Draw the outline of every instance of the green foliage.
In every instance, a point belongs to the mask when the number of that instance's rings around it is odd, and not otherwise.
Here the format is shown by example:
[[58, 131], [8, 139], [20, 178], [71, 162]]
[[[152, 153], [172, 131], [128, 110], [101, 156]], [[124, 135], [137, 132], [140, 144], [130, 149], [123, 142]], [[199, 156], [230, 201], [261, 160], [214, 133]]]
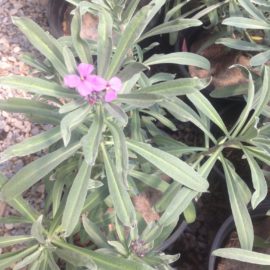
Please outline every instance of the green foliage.
[[[189, 9], [189, 1], [172, 1], [154, 0], [139, 10], [139, 1], [94, 0], [90, 2], [69, 0], [74, 6], [70, 37], [55, 39], [27, 18], [13, 18], [14, 22], [46, 59], [42, 64], [27, 56], [23, 59], [42, 73], [43, 78], [29, 78], [14, 76], [0, 78], [0, 86], [17, 88], [32, 94], [32, 99], [26, 100], [14, 98], [0, 101], [0, 110], [22, 113], [34, 121], [53, 125], [52, 129], [30, 138], [5, 150], [0, 156], [0, 162], [46, 150], [46, 154], [25, 166], [8, 180], [0, 174], [0, 198], [19, 212], [21, 216], [2, 218], [0, 222], [32, 223], [31, 235], [7, 236], [0, 238], [1, 248], [24, 241], [26, 248], [17, 252], [0, 255], [1, 269], [16, 263], [15, 270], [28, 266], [32, 269], [59, 269], [57, 264], [61, 258], [67, 269], [115, 269], [132, 270], [171, 269], [169, 264], [178, 259], [179, 255], [173, 256], [165, 255], [157, 251], [161, 243], [168, 238], [176, 226], [180, 216], [191, 223], [197, 217], [193, 201], [209, 188], [207, 178], [217, 161], [222, 161], [232, 210], [241, 245], [246, 251], [238, 251], [233, 255], [228, 251], [227, 257], [242, 258], [250, 257], [249, 261], [254, 262], [254, 255], [251, 251], [255, 239], [247, 205], [251, 202], [253, 209], [266, 197], [267, 185], [262, 167], [262, 163], [270, 164], [269, 139], [269, 123], [263, 123], [264, 115], [269, 115], [270, 85], [269, 81], [270, 69], [265, 63], [269, 60], [269, 43], [257, 44], [248, 29], [260, 29], [269, 35], [269, 21], [263, 7], [269, 7], [265, 1], [225, 1], [219, 2], [205, 0]], [[214, 41], [234, 49], [258, 54], [251, 59], [251, 63], [259, 65], [262, 77], [248, 70], [248, 89], [238, 88], [230, 89], [231, 95], [244, 95], [246, 105], [233, 127], [227, 127], [214, 106], [200, 91], [209, 85], [211, 79], [189, 78], [175, 78], [175, 74], [165, 73], [150, 74], [154, 65], [172, 64], [177, 65], [192, 65], [207, 70], [211, 69], [209, 61], [200, 55], [184, 52], [152, 55], [146, 59], [144, 52], [153, 49], [157, 44], [151, 44], [146, 48], [141, 48], [141, 42], [150, 37], [169, 34], [172, 42], [176, 31], [198, 26], [204, 23], [222, 29], [227, 29], [225, 37]], [[97, 74], [108, 80], [117, 75], [124, 84], [116, 100], [111, 103], [100, 101], [93, 105], [84, 100], [75, 90], [69, 89], [64, 85], [64, 76], [76, 73], [76, 66], [80, 63], [96, 63]], [[180, 122], [189, 121], [202, 131], [205, 140], [202, 146], [187, 145], [172, 138], [167, 130], [176, 131]], [[250, 190], [227, 158], [224, 149], [235, 148], [242, 152], [250, 168], [254, 191]], [[22, 196], [25, 191], [40, 181], [46, 184], [46, 205], [41, 213], [29, 206]], [[81, 17], [87, 11], [99, 17], [97, 42], [86, 40], [80, 37]], [[155, 203], [149, 202], [151, 210], [155, 213], [155, 220], [148, 221], [133, 201], [150, 188], [160, 192], [160, 197]], [[163, 6], [166, 11], [164, 22], [154, 27], [149, 26]], [[232, 27], [245, 34], [243, 39], [231, 39]], [[210, 123], [218, 128], [222, 134], [217, 138], [210, 128]], [[256, 262], [264, 264], [268, 258], [261, 255]], [[228, 16], [223, 20], [220, 15], [222, 9]], [[223, 251], [217, 251], [216, 255], [225, 256]], [[189, 102], [182, 101], [181, 96], [186, 96]], [[80, 248], [75, 239], [80, 240]]]

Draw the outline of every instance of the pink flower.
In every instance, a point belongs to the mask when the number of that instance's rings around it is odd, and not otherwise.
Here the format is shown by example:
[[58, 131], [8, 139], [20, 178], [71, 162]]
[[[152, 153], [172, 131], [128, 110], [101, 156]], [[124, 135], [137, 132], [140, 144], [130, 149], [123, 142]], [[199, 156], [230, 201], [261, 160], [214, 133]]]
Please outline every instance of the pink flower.
[[106, 81], [102, 78], [99, 76], [95, 75], [91, 75], [94, 69], [94, 65], [82, 63], [77, 66], [78, 75], [76, 74], [67, 75], [64, 77], [64, 81], [65, 85], [71, 88], [76, 88], [80, 95], [84, 97], [88, 96], [89, 95], [94, 91], [100, 91], [106, 88]]
[[77, 68], [78, 74], [69, 74], [64, 77], [64, 84], [68, 87], [72, 88], [76, 88], [80, 95], [84, 97], [89, 103], [89, 104], [94, 105], [98, 101], [107, 102], [111, 102], [117, 98], [117, 93], [121, 90], [122, 86], [122, 82], [118, 77], [114, 77], [107, 81], [102, 77], [97, 75], [93, 75], [94, 66], [90, 64], [80, 63]]
[[120, 91], [122, 87], [122, 83], [120, 79], [117, 77], [113, 77], [108, 81], [106, 89], [105, 100], [106, 102], [110, 102], [116, 99], [117, 97], [117, 92], [119, 92]]

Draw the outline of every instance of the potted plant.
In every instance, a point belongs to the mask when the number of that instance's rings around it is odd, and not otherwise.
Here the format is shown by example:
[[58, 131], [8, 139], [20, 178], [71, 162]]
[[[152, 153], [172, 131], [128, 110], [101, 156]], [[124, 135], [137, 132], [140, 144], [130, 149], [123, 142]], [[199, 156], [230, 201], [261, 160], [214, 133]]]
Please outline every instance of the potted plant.
[[268, 14], [265, 9], [269, 4], [265, 2], [255, 3], [251, 1], [225, 1], [219, 2], [203, 1], [203, 4], [195, 6], [193, 2], [184, 3], [188, 7], [186, 12], [179, 16], [183, 18], [187, 17], [200, 19], [204, 22], [204, 26], [200, 29], [189, 29], [185, 32], [181, 32], [178, 37], [175, 47], [175, 51], [187, 51], [199, 54], [207, 58], [210, 62], [212, 67], [209, 72], [190, 65], [186, 68], [180, 67], [180, 71], [185, 77], [192, 76], [196, 76], [202, 78], [212, 76], [212, 88], [210, 92], [217, 89], [210, 95], [214, 97], [230, 97], [246, 91], [247, 85], [247, 80], [241, 69], [238, 68], [238, 65], [246, 66], [255, 76], [261, 76], [259, 67], [269, 60], [269, 46], [267, 21], [269, 21]]
[[[15, 270], [29, 265], [34, 269], [48, 266], [53, 269], [58, 269], [62, 263], [66, 269], [92, 268], [97, 269], [171, 269], [170, 263], [178, 259], [179, 255], [166, 255], [160, 251], [163, 242], [170, 236], [182, 214], [190, 221], [195, 218], [193, 203], [209, 188], [207, 177], [216, 163], [220, 160], [224, 168], [229, 197], [241, 246], [250, 250], [253, 243], [253, 232], [247, 204], [251, 199], [253, 209], [266, 197], [267, 187], [263, 172], [255, 158], [268, 163], [269, 124], [257, 124], [269, 101], [269, 67], [265, 66], [256, 86], [251, 73], [247, 71], [248, 91], [245, 95], [246, 104], [234, 126], [228, 128], [212, 104], [200, 91], [209, 85], [211, 79], [189, 78], [176, 78], [171, 73], [146, 73], [152, 66], [165, 64], [184, 65], [188, 63], [206, 70], [210, 69], [210, 62], [200, 55], [186, 52], [153, 55], [147, 58], [144, 53], [150, 48], [141, 48], [138, 44], [149, 37], [201, 25], [198, 19], [172, 19], [146, 31], [148, 24], [165, 4], [165, 0], [154, 0], [136, 12], [139, 2], [135, 1], [127, 5], [122, 1], [116, 16], [112, 8], [120, 2], [113, 1], [98, 3], [80, 2], [75, 9], [71, 24], [71, 35], [57, 39], [42, 30], [38, 25], [26, 18], [13, 18], [14, 22], [33, 44], [47, 59], [41, 63], [27, 57], [29, 63], [43, 73], [43, 78], [12, 76], [0, 78], [0, 85], [19, 88], [33, 94], [33, 99], [9, 99], [0, 102], [0, 110], [24, 113], [36, 122], [46, 122], [53, 125], [52, 129], [10, 147], [1, 154], [1, 163], [15, 156], [29, 155], [47, 149], [47, 153], [24, 167], [8, 180], [1, 175], [1, 199], [16, 209], [27, 222], [32, 224], [31, 235], [0, 237], [0, 245], [5, 246], [23, 242], [27, 245], [17, 252], [0, 255], [0, 267], [5, 268], [16, 262]], [[202, 131], [204, 139], [202, 145], [189, 145], [171, 138], [170, 131], [176, 130], [176, 124], [189, 121]], [[225, 149], [236, 149], [245, 155], [252, 172], [253, 194], [238, 174], [225, 154]], [[27, 204], [22, 195], [27, 189], [42, 180], [46, 187], [45, 209], [41, 213]], [[82, 16], [86, 11], [98, 15], [98, 37], [96, 41], [90, 41], [80, 36]], [[221, 130], [221, 136], [213, 136], [210, 121]], [[185, 95], [189, 102], [184, 102], [181, 97]], [[154, 124], [160, 122], [165, 129]]]
[[[253, 223], [254, 227], [255, 238], [254, 247], [262, 248], [262, 243], [264, 241], [266, 242], [263, 248], [267, 248], [268, 227], [269, 221], [267, 214], [269, 210], [269, 199], [267, 199], [259, 205], [255, 210], [250, 210]], [[235, 227], [234, 220], [231, 215], [222, 225], [216, 235], [214, 240], [212, 244], [211, 251], [210, 253], [217, 254], [221, 253], [221, 249], [225, 247], [230, 248], [239, 248], [239, 243], [237, 237], [235, 234]], [[219, 269], [219, 265], [226, 269], [231, 269], [239, 267], [242, 265], [236, 262], [223, 262], [217, 259], [218, 257], [211, 255], [209, 261], [209, 265], [208, 269], [211, 270]], [[224, 248], [224, 254], [226, 254], [226, 251]], [[220, 249], [216, 252], [214, 251]], [[248, 267], [247, 264], [245, 267]], [[224, 256], [226, 259], [226, 255]]]
[[[208, 83], [197, 79], [184, 80], [185, 85], [181, 87], [181, 80], [171, 81], [166, 77], [158, 75], [154, 78], [148, 78], [142, 71], [163, 60], [153, 59], [144, 60], [135, 42], [144, 39], [143, 30], [166, 1], [154, 1], [134, 14], [123, 8], [124, 28], [118, 27], [117, 39], [112, 39], [112, 31], [115, 24], [114, 17], [100, 5], [99, 15], [98, 40], [95, 44], [83, 39], [79, 36], [81, 25], [81, 8], [92, 10], [88, 3], [82, 2], [75, 11], [71, 24], [71, 36], [57, 40], [41, 29], [38, 25], [26, 18], [13, 18], [13, 22], [17, 25], [33, 44], [46, 58], [42, 64], [28, 58], [28, 63], [46, 74], [43, 79], [17, 76], [0, 77], [0, 85], [19, 88], [33, 94], [33, 99], [27, 100], [18, 98], [0, 101], [1, 110], [24, 113], [36, 122], [46, 122], [54, 125], [51, 129], [9, 148], [1, 154], [1, 163], [15, 156], [22, 156], [32, 154], [44, 149], [49, 149], [46, 154], [27, 165], [7, 181], [5, 176], [1, 175], [1, 199], [16, 209], [21, 215], [21, 220], [32, 224], [31, 235], [1, 237], [1, 247], [22, 243], [26, 244], [20, 250], [2, 255], [0, 259], [0, 268], [6, 268], [15, 263], [15, 270], [28, 266], [35, 270], [45, 267], [58, 270], [61, 264], [66, 269], [94, 268], [103, 269], [170, 269], [169, 264], [179, 258], [157, 251], [161, 244], [171, 233], [177, 223], [179, 216], [199, 193], [207, 190], [207, 171], [198, 172], [179, 158], [162, 150], [152, 146], [151, 125], [153, 117], [173, 128], [173, 124], [166, 117], [160, 104], [167, 98], [198, 91]], [[45, 207], [41, 213], [26, 203], [22, 196], [23, 192], [41, 180], [46, 185], [46, 198]], [[156, 28], [155, 33], [144, 33], [150, 35], [160, 33]], [[163, 180], [164, 175], [168, 175], [167, 181]], [[137, 3], [132, 3], [135, 11]], [[191, 148], [189, 152], [197, 151]]]

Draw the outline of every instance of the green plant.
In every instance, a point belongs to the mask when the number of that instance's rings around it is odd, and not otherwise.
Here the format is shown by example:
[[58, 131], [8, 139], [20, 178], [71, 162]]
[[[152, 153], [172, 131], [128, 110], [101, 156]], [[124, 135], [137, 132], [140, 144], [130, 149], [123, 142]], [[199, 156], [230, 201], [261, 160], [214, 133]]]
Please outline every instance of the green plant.
[[[153, 48], [155, 43], [146, 48], [141, 48], [138, 43], [150, 36], [174, 32], [188, 27], [202, 25], [198, 19], [173, 19], [146, 31], [146, 27], [166, 1], [154, 0], [136, 12], [139, 1], [69, 1], [75, 5], [71, 27], [71, 36], [55, 39], [30, 20], [23, 18], [13, 18], [14, 22], [33, 44], [46, 58], [42, 64], [30, 57], [24, 57], [26, 62], [46, 75], [45, 79], [12, 76], [0, 78], [0, 85], [18, 88], [33, 94], [33, 98], [29, 100], [14, 98], [0, 102], [0, 109], [12, 112], [21, 112], [36, 122], [53, 124], [53, 128], [9, 148], [1, 153], [1, 163], [15, 156], [25, 156], [48, 148], [48, 153], [27, 165], [9, 180], [1, 176], [1, 199], [16, 209], [22, 217], [10, 217], [5, 221], [16, 220], [32, 224], [31, 236], [17, 236], [0, 238], [1, 247], [24, 241], [29, 247], [17, 252], [0, 255], [0, 267], [5, 268], [17, 261], [16, 270], [30, 264], [32, 269], [59, 269], [58, 262], [65, 264], [65, 269], [80, 269], [84, 267], [91, 269], [170, 269], [169, 264], [179, 258], [158, 252], [159, 246], [173, 231], [182, 212], [189, 222], [195, 220], [193, 201], [208, 189], [207, 178], [217, 160], [221, 160], [225, 171], [230, 199], [242, 247], [250, 250], [253, 243], [253, 234], [247, 207], [250, 198], [254, 208], [266, 195], [266, 183], [256, 159], [269, 163], [268, 140], [269, 123], [261, 127], [258, 121], [269, 99], [269, 68], [264, 66], [264, 77], [259, 79], [262, 87], [256, 91], [251, 73], [248, 73], [249, 89], [246, 95], [247, 105], [232, 129], [228, 130], [214, 107], [201, 92], [211, 81], [195, 78], [175, 79], [174, 74], [144, 72], [154, 65], [169, 64], [189, 64], [210, 70], [210, 63], [201, 56], [191, 53], [156, 54], [144, 60], [144, 52]], [[77, 73], [77, 67], [82, 63], [92, 70], [92, 64], [97, 67], [95, 76], [105, 81], [104, 89], [93, 88], [87, 95], [80, 91], [78, 84], [73, 84], [78, 92], [65, 86], [64, 79]], [[243, 151], [251, 168], [255, 191], [251, 197], [251, 192], [222, 151], [229, 148], [236, 148]], [[177, 122], [190, 121], [203, 132], [205, 140], [203, 146], [189, 146], [172, 138], [167, 130], [175, 130]], [[28, 205], [22, 197], [23, 192], [42, 179], [46, 187], [46, 202], [42, 214]], [[81, 17], [87, 11], [99, 16], [98, 42], [84, 40], [80, 37]], [[144, 191], [154, 189], [160, 192], [159, 200], [155, 202], [143, 196]], [[210, 132], [210, 121], [223, 131], [222, 138], [217, 138]], [[108, 90], [118, 89], [122, 81], [121, 91], [110, 100], [102, 99]], [[186, 95], [195, 108], [181, 100], [180, 95]], [[115, 89], [112, 85], [112, 78], [121, 81]], [[143, 210], [136, 205], [136, 201], [143, 202]], [[163, 128], [155, 126], [156, 121], [162, 124]], [[89, 78], [80, 78], [87, 83]], [[162, 180], [169, 177], [168, 181]]]
[[[23, 113], [35, 122], [48, 123], [52, 124], [53, 128], [9, 148], [1, 154], [1, 163], [15, 156], [25, 156], [48, 148], [48, 153], [27, 165], [9, 180], [1, 175], [1, 199], [21, 213], [21, 217], [9, 217], [4, 221], [16, 220], [32, 224], [31, 235], [1, 237], [1, 247], [24, 242], [26, 247], [18, 252], [0, 255], [0, 268], [5, 268], [16, 262], [15, 270], [29, 265], [33, 269], [59, 269], [58, 263], [60, 259], [67, 269], [79, 269], [83, 267], [91, 269], [170, 269], [169, 264], [179, 257], [161, 254], [157, 249], [162, 241], [168, 237], [176, 225], [180, 214], [185, 211], [199, 193], [207, 190], [206, 172], [199, 173], [186, 163], [174, 156], [149, 144], [152, 140], [153, 121], [157, 119], [166, 126], [175, 130], [174, 124], [165, 116], [162, 102], [171, 97], [199, 91], [207, 85], [207, 81], [196, 79], [180, 79], [173, 81], [174, 76], [170, 74], [156, 74], [148, 78], [142, 71], [153, 65], [168, 61], [180, 63], [190, 60], [204, 68], [209, 68], [208, 61], [199, 56], [185, 54], [183, 60], [180, 53], [172, 60], [164, 55], [157, 55], [144, 61], [142, 49], [136, 43], [147, 37], [173, 30], [161, 26], [144, 33], [144, 30], [155, 14], [164, 5], [165, 1], [154, 1], [135, 13], [138, 2], [130, 2], [126, 7], [124, 1], [116, 5], [114, 1], [79, 2], [75, 10], [71, 26], [71, 36], [55, 39], [27, 18], [13, 18], [13, 21], [28, 38], [33, 45], [47, 58], [41, 63], [28, 56], [23, 60], [45, 74], [47, 79], [13, 76], [0, 78], [0, 85], [19, 88], [33, 94], [33, 98], [29, 100], [13, 98], [0, 102], [1, 110]], [[21, 194], [42, 179], [46, 187], [46, 199], [44, 211], [40, 213], [27, 204]], [[81, 16], [86, 10], [99, 16], [98, 43], [85, 41], [80, 36]], [[141, 196], [149, 187], [154, 188], [164, 194], [158, 202], [158, 209], [153, 211], [150, 199]], [[89, 86], [90, 79], [83, 76], [87, 70], [95, 87], [95, 79], [103, 80], [105, 88], [95, 88], [85, 95], [85, 85], [78, 84], [80, 79]], [[109, 85], [114, 91], [112, 77], [118, 80], [117, 90], [122, 89], [115, 101], [102, 98]], [[200, 24], [199, 20], [184, 20], [185, 24], [181, 25], [178, 29]], [[90, 75], [91, 62], [97, 66], [97, 75]], [[141, 210], [134, 204], [134, 199], [147, 205]], [[167, 182], [161, 179], [164, 173], [174, 179]], [[78, 91], [65, 87], [63, 80], [71, 87], [76, 87]], [[145, 217], [143, 210], [152, 213], [152, 217]], [[71, 81], [67, 81], [69, 74], [74, 74]], [[84, 248], [78, 246], [76, 238]], [[77, 65], [80, 72], [77, 77]], [[192, 148], [186, 151], [198, 151]]]

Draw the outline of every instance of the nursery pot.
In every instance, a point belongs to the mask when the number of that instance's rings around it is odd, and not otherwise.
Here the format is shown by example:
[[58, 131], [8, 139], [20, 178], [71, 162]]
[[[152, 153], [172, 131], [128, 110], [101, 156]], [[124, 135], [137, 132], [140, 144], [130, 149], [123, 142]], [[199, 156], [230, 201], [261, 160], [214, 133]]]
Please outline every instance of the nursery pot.
[[[70, 34], [70, 26], [72, 17], [70, 13], [74, 6], [64, 0], [49, 0], [48, 7], [48, 20], [50, 29], [50, 33], [57, 38], [58, 38], [66, 34]], [[96, 34], [97, 30], [97, 18], [94, 16], [88, 16], [84, 21], [84, 17], [82, 21], [83, 26], [85, 20], [86, 25], [85, 30], [88, 34]], [[152, 20], [147, 27], [148, 30], [157, 25], [160, 20], [161, 16], [160, 17], [158, 13]], [[138, 6], [138, 9], [142, 8], [145, 5], [149, 4], [151, 0], [141, 0]], [[128, 0], [131, 1], [133, 0]]]
[[188, 225], [181, 217], [175, 229], [168, 239], [162, 243], [162, 244], [158, 249], [158, 251], [163, 251], [171, 247], [181, 236], [184, 232]]
[[[235, 229], [235, 225], [234, 221], [233, 216], [230, 216], [222, 225], [218, 231], [214, 239], [213, 243], [211, 247], [209, 262], [208, 266], [208, 270], [217, 270], [219, 258], [211, 255], [214, 250], [221, 248], [223, 248], [230, 237], [230, 236]], [[264, 218], [268, 218], [266, 216], [267, 211], [269, 211], [270, 207], [270, 199], [269, 197], [264, 201], [254, 210], [249, 210], [252, 220], [259, 223], [258, 227]], [[223, 268], [221, 269], [228, 270], [232, 270], [232, 268]], [[269, 234], [270, 234], [270, 230], [269, 230]], [[243, 268], [246, 269], [248, 268]]]
[[[191, 28], [180, 32], [175, 46], [175, 52], [188, 52], [197, 54], [204, 57], [209, 60], [211, 67], [210, 71], [205, 70], [189, 65], [187, 66], [179, 65], [179, 73], [181, 77], [196, 77], [204, 79], [205, 78], [212, 78], [211, 84], [204, 91], [206, 95], [210, 95], [211, 92], [216, 89], [222, 89], [237, 87], [241, 85], [248, 87], [248, 81], [241, 69], [236, 67], [230, 68], [232, 65], [239, 64], [248, 67], [249, 63], [249, 57], [240, 52], [241, 51], [232, 50], [220, 44], [215, 44], [216, 40], [224, 36], [224, 34], [219, 32], [214, 32], [210, 29], [206, 31], [203, 27], [198, 28]], [[229, 99], [237, 99], [240, 97], [236, 96]]]
[[70, 4], [64, 0], [49, 0], [48, 7], [48, 20], [49, 24], [50, 32], [53, 36], [57, 37], [57, 38], [64, 35], [63, 27], [64, 17], [67, 10]]

